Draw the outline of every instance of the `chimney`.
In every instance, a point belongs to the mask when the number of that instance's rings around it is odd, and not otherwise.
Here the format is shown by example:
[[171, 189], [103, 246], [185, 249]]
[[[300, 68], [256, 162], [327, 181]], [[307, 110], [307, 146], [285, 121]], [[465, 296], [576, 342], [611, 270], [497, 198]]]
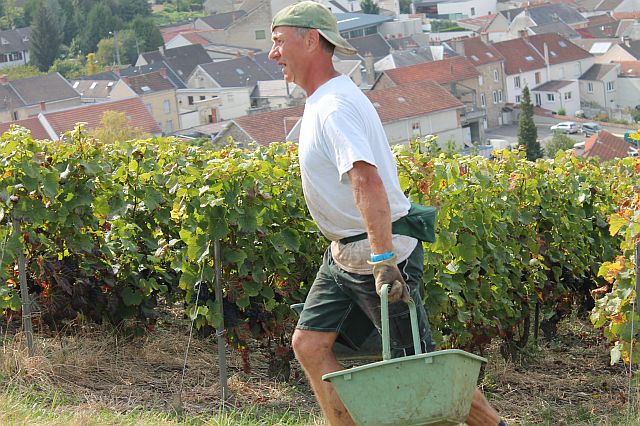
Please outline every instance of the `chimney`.
[[248, 50], [247, 55], [249, 58], [254, 59], [255, 57], [255, 52], [252, 50]]
[[7, 84], [9, 82], [8, 77], [9, 76], [5, 74], [1, 74], [3, 75], [0, 75], [0, 83], [3, 84]]
[[546, 42], [543, 45], [543, 50], [544, 58], [547, 70], [547, 77], [550, 81], [551, 78], [550, 69], [549, 57], [548, 46]]
[[519, 38], [521, 38], [528, 42], [529, 40], [529, 34], [527, 29], [523, 29], [518, 31]]
[[487, 32], [483, 32], [481, 33], [480, 34], [480, 39], [483, 43], [488, 44], [490, 44], [489, 37], [488, 33]]
[[457, 39], [452, 39], [450, 42], [450, 47], [462, 56], [466, 56], [465, 53], [464, 41], [462, 39], [456, 38]]
[[627, 45], [625, 46], [630, 47], [630, 40], [631, 40], [630, 36], [625, 35], [627, 36], [623, 36], [623, 41], [624, 45]]
[[375, 82], [375, 78], [374, 59], [372, 53], [368, 50], [364, 55], [365, 71], [367, 79], [367, 83], [371, 85]]
[[167, 72], [166, 68], [162, 67], [163, 68], [160, 68], [159, 72], [162, 77], [166, 79], [167, 77]]
[[40, 101], [39, 104], [41, 112], [45, 112], [46, 110], [46, 108], [45, 101]]

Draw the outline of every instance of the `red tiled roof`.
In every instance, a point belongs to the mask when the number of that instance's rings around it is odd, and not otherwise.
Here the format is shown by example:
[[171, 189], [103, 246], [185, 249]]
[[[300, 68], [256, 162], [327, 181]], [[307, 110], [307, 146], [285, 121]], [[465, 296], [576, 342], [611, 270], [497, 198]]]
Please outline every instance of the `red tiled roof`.
[[630, 12], [616, 12], [612, 13], [612, 17], [617, 20], [628, 19], [640, 19], [640, 11], [634, 11]]
[[466, 18], [457, 21], [460, 23], [467, 24], [477, 28], [476, 32], [484, 32], [490, 25], [494, 21], [498, 14], [487, 14], [489, 15], [478, 16], [471, 18]]
[[164, 28], [160, 28], [161, 35], [165, 43], [169, 41], [179, 34], [184, 32], [188, 32], [193, 31], [194, 27], [192, 23], [186, 23], [184, 24], [168, 26]]
[[[543, 58], [536, 50], [536, 49], [523, 38], [509, 40], [495, 43], [493, 45], [503, 56], [505, 60], [505, 71], [507, 75], [515, 75], [526, 71], [530, 71], [545, 68], [545, 63]], [[533, 59], [528, 62], [527, 57]]]
[[29, 130], [33, 138], [37, 140], [46, 140], [51, 138], [37, 117], [29, 118], [7, 123], [0, 123], [0, 134], [3, 134], [11, 129], [11, 126], [15, 125], [23, 127]]
[[233, 121], [260, 145], [267, 145], [273, 142], [281, 142], [285, 141], [288, 131], [291, 130], [291, 120], [297, 118], [301, 118], [304, 110], [304, 106], [297, 106], [295, 107], [272, 111], [254, 115], [238, 117]]
[[105, 111], [115, 111], [124, 112], [127, 117], [134, 126], [150, 134], [155, 135], [161, 134], [161, 130], [139, 97], [135, 97], [125, 99], [80, 106], [63, 110], [43, 113], [46, 119], [57, 135], [73, 129], [78, 122], [87, 122], [86, 129], [94, 129], [100, 127], [100, 123], [102, 116]]
[[619, 61], [620, 67], [620, 75], [626, 77], [640, 77], [640, 61]]
[[551, 65], [573, 61], [593, 57], [590, 53], [556, 33], [545, 33], [543, 34], [539, 34], [529, 37], [529, 41], [543, 56], [544, 52], [544, 44], [546, 44], [549, 52], [549, 62]]
[[175, 87], [166, 76], [166, 70], [161, 70], [161, 71], [122, 77], [123, 81], [138, 95], [142, 95], [153, 92], [161, 92], [175, 89]]
[[630, 144], [623, 139], [603, 130], [602, 130], [597, 133], [592, 135], [585, 141], [585, 145], [583, 157], [587, 158], [594, 157], [598, 157], [602, 162], [617, 158], [622, 158], [627, 157], [630, 146]]
[[211, 42], [196, 32], [189, 32], [187, 33], [182, 33], [182, 36], [189, 41], [194, 44], [208, 45], [212, 43]]
[[476, 66], [504, 60], [504, 58], [500, 52], [493, 46], [483, 42], [480, 37], [475, 37], [471, 38], [463, 39], [465, 56], [471, 60], [472, 64]]
[[383, 72], [397, 85], [427, 80], [432, 80], [440, 84], [463, 80], [479, 76], [479, 73], [468, 58], [461, 56], [431, 62], [423, 63], [405, 67], [387, 70]]
[[421, 81], [399, 85], [394, 87], [367, 92], [367, 96], [374, 105], [383, 123], [390, 122], [406, 118], [419, 116], [438, 111], [461, 107], [464, 105], [445, 89], [441, 87], [438, 83], [430, 80]]

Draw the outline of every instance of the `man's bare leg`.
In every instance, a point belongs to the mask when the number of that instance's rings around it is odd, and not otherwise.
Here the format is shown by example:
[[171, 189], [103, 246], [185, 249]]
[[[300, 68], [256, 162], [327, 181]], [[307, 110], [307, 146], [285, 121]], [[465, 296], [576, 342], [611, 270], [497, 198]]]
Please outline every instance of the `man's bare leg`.
[[474, 393], [470, 411], [466, 420], [466, 423], [470, 426], [496, 426], [501, 422], [501, 418], [497, 412], [489, 403], [482, 392], [477, 388]]
[[354, 425], [353, 420], [331, 384], [322, 380], [324, 374], [344, 369], [338, 362], [332, 350], [333, 345], [337, 337], [337, 332], [321, 332], [296, 329], [293, 335], [292, 344], [296, 357], [302, 366], [309, 380], [317, 400], [330, 425], [335, 426], [347, 426]]

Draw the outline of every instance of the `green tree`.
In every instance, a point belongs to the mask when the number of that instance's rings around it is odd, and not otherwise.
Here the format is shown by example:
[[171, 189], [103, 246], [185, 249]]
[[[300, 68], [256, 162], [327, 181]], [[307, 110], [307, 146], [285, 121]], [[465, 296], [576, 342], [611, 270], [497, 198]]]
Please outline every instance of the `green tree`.
[[3, 68], [2, 73], [7, 75], [8, 80], [13, 80], [31, 77], [45, 74], [36, 67], [32, 65], [25, 65], [23, 66], [16, 66]]
[[370, 14], [379, 14], [380, 10], [378, 3], [373, 0], [361, 0], [360, 5], [361, 8], [363, 13]]
[[114, 111], [105, 111], [102, 116], [101, 121], [101, 126], [92, 132], [94, 137], [104, 143], [109, 143], [122, 142], [134, 139], [143, 139], [149, 137], [144, 131], [134, 126], [127, 118], [124, 112]]
[[147, 18], [139, 16], [134, 19], [130, 25], [130, 28], [134, 31], [138, 44], [138, 52], [146, 52], [155, 50], [164, 44], [164, 41], [160, 32], [154, 22], [153, 18]]
[[547, 157], [553, 158], [558, 151], [565, 151], [572, 148], [576, 142], [576, 140], [567, 135], [559, 133], [555, 133], [552, 138], [547, 144], [545, 149]]
[[521, 111], [518, 126], [518, 141], [519, 145], [524, 145], [526, 150], [526, 156], [528, 160], [533, 161], [543, 157], [543, 151], [537, 139], [537, 130], [533, 118], [533, 106], [531, 102], [530, 93], [528, 88], [526, 85], [522, 92], [522, 99], [520, 105]]
[[411, 13], [411, 8], [412, 0], [400, 0], [400, 13], [408, 14]]
[[147, 0], [117, 0], [115, 4], [114, 13], [117, 16], [125, 23], [132, 22], [137, 16], [147, 17], [151, 17], [151, 6]]
[[95, 52], [99, 41], [104, 38], [109, 37], [109, 33], [120, 28], [120, 21], [113, 14], [110, 7], [103, 3], [99, 3], [92, 7], [92, 8], [87, 16], [83, 31], [81, 35], [81, 46], [82, 52]]
[[57, 0], [47, 0], [39, 4], [41, 5], [35, 12], [33, 19], [31, 35], [30, 61], [34, 65], [41, 71], [47, 71], [58, 56], [63, 38], [62, 29], [64, 25], [64, 18]]
[[49, 70], [51, 72], [57, 72], [67, 79], [74, 79], [84, 74], [85, 68], [80, 59], [74, 58], [70, 58], [68, 59], [57, 59]]
[[113, 37], [102, 39], [98, 44], [98, 45], [95, 57], [99, 64], [105, 66], [115, 64], [117, 63], [117, 54], [119, 54], [121, 64], [134, 64], [138, 57], [136, 42], [136, 34], [131, 30], [122, 30], [118, 32], [118, 51], [116, 54], [115, 38]]

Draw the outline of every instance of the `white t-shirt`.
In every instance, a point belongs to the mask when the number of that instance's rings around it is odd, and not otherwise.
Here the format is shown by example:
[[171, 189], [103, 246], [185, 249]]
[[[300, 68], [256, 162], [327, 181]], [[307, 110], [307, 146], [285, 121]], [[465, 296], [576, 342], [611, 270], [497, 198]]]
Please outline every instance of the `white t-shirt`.
[[[363, 161], [376, 166], [388, 196], [392, 222], [407, 214], [411, 205], [399, 186], [396, 163], [377, 112], [369, 100], [347, 76], [338, 76], [324, 83], [307, 99], [300, 130], [299, 151], [303, 190], [310, 213], [322, 233], [331, 241], [335, 261], [348, 272], [371, 273], [371, 267], [366, 263], [371, 253], [368, 240], [343, 245], [336, 242], [340, 239], [366, 232], [365, 222], [355, 202], [352, 187], [347, 173], [356, 161]], [[410, 237], [394, 236], [393, 245], [399, 262], [407, 258], [418, 241]]]

